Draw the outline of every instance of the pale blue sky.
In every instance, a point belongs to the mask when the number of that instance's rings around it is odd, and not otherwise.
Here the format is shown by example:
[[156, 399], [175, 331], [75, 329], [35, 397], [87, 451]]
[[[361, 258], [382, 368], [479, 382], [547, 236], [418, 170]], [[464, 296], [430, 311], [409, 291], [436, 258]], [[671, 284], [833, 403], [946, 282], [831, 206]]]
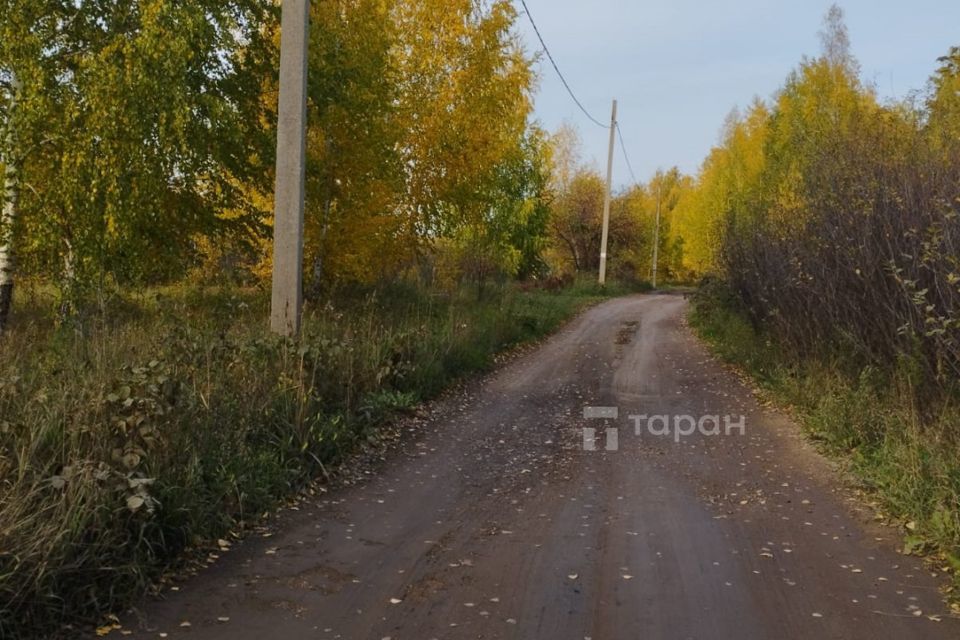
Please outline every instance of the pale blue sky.
[[[723, 120], [733, 107], [748, 105], [754, 96], [769, 98], [804, 55], [813, 56], [819, 52], [818, 32], [831, 0], [784, 1], [742, 0], [588, 0], [526, 0], [532, 14], [564, 75], [588, 110], [601, 121], [609, 121], [611, 98], [618, 98], [619, 118], [630, 157], [639, 180], [645, 180], [659, 167], [679, 166], [683, 171], [694, 173], [716, 140]], [[881, 97], [901, 97], [921, 88], [951, 45], [960, 45], [960, 0], [848, 0], [838, 3], [845, 10], [853, 51], [861, 64], [864, 79], [875, 84]], [[584, 160], [600, 169], [606, 166], [607, 132], [588, 121], [571, 101], [545, 56], [539, 64], [540, 86], [536, 96], [536, 115], [550, 131], [566, 120], [577, 126], [582, 137]], [[517, 22], [529, 52], [540, 50], [538, 42], [525, 14]], [[614, 168], [614, 184], [629, 184], [628, 172], [618, 148]]]

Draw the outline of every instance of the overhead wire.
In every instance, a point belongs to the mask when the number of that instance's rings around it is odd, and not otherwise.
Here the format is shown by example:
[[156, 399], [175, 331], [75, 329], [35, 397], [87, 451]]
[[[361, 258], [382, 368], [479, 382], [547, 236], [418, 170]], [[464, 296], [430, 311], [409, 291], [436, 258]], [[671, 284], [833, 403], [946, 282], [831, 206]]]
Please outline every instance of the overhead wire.
[[634, 185], [640, 184], [637, 180], [630, 160], [626, 150], [626, 147], [619, 122], [616, 122], [615, 125], [620, 144], [621, 151]]
[[573, 101], [590, 121], [603, 128], [610, 127], [594, 117], [590, 113], [583, 105], [574, 92], [564, 76], [546, 44], [532, 15], [527, 5], [525, 0], [520, 0], [526, 14], [535, 32], [546, 55], [560, 79]]
[[[527, 5], [525, 0], [519, 0], [547, 57], [572, 100], [590, 121], [600, 127], [606, 129], [610, 127], [594, 117], [583, 105], [574, 92], [564, 76], [549, 49]], [[614, 121], [613, 126], [615, 127], [622, 154], [634, 185], [639, 184], [632, 166], [626, 147], [619, 121]]]

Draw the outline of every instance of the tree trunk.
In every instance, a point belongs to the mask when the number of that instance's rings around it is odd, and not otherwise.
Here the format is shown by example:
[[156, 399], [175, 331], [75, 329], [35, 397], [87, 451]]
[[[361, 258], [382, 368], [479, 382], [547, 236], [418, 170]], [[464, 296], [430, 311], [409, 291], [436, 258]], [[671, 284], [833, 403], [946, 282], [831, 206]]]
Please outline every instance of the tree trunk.
[[2, 208], [0, 215], [0, 335], [2, 335], [8, 325], [13, 296], [14, 282], [14, 230], [18, 209], [20, 161], [17, 155], [14, 119], [21, 86], [16, 76], [12, 76], [12, 93], [8, 113], [2, 160], [4, 167], [4, 186]]
[[59, 313], [59, 322], [63, 325], [76, 317], [78, 306], [78, 296], [76, 274], [75, 257], [69, 231], [68, 230], [63, 240], [64, 244], [64, 254], [63, 258], [64, 268], [61, 289], [61, 298]]
[[[319, 299], [323, 288], [323, 284], [326, 253], [326, 241], [332, 204], [335, 180], [331, 172], [328, 177], [321, 224], [321, 234], [318, 253], [313, 264], [310, 291], [311, 297], [315, 300]], [[330, 137], [326, 135], [325, 140], [326, 159], [329, 165], [333, 150], [333, 144]]]
[[574, 270], [577, 274], [581, 271], [581, 267], [579, 255], [575, 241], [571, 238], [559, 232], [560, 237], [567, 246], [570, 252], [574, 266]]
[[326, 242], [331, 206], [331, 199], [329, 194], [324, 205], [319, 246], [319, 250], [313, 264], [311, 285], [310, 290], [311, 296], [314, 300], [319, 299], [323, 288], [324, 271], [325, 265]]

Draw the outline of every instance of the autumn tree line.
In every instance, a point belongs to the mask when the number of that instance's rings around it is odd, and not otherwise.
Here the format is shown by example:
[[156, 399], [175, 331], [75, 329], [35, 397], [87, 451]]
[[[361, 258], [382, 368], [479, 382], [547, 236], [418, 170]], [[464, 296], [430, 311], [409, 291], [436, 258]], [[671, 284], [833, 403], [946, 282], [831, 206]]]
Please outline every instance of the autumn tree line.
[[[127, 0], [3, 0], [0, 4], [0, 157], [5, 179], [0, 235], [0, 323], [6, 321], [16, 277], [56, 285], [59, 315], [74, 314], [105, 288], [131, 289], [194, 278], [257, 284], [269, 279], [278, 27], [278, 5], [251, 0]], [[838, 7], [825, 21], [822, 54], [802, 61], [772, 98], [730, 114], [717, 144], [694, 177], [670, 169], [616, 192], [611, 211], [610, 270], [619, 279], [642, 281], [650, 275], [654, 237], [658, 237], [659, 272], [667, 279], [691, 281], [713, 273], [727, 281], [757, 326], [769, 327], [800, 351], [836, 341], [868, 362], [910, 356], [929, 379], [942, 381], [960, 373], [957, 247], [960, 48], [945, 52], [927, 88], [905, 100], [883, 102], [860, 75]], [[521, 278], [542, 281], [563, 273], [594, 273], [598, 266], [604, 179], [580, 158], [578, 131], [569, 125], [548, 133], [532, 117], [535, 57], [516, 36], [517, 11], [506, 0], [319, 0], [312, 3], [310, 57], [305, 279], [307, 297], [317, 298], [337, 286], [412, 278], [441, 289]], [[654, 228], [658, 204], [662, 212], [659, 236]]]
[[[4, 0], [0, 5], [0, 160], [5, 176], [0, 242], [0, 325], [7, 322], [15, 282], [23, 278], [56, 286], [60, 316], [75, 314], [105, 289], [132, 289], [195, 278], [258, 283], [269, 278], [280, 7], [255, 0], [202, 0], [187, 3], [164, 0]], [[516, 11], [507, 0], [319, 0], [312, 3], [308, 99], [309, 118], [305, 250], [305, 293], [316, 298], [334, 286], [413, 277], [438, 288], [516, 278], [548, 278], [552, 272], [592, 269], [597, 261], [602, 183], [573, 156], [571, 131], [548, 134], [531, 117], [535, 59], [515, 35]], [[553, 156], [558, 143], [566, 144], [563, 175], [558, 177]], [[614, 242], [625, 243], [634, 222], [615, 225]], [[637, 194], [623, 200], [622, 207], [637, 207]]]
[[960, 55], [958, 46], [944, 53], [926, 89], [900, 101], [880, 102], [875, 89], [861, 80], [840, 9], [834, 6], [824, 21], [821, 56], [803, 60], [770, 101], [758, 101], [727, 119], [720, 142], [705, 161], [692, 190], [682, 199], [675, 218], [688, 242], [684, 258], [691, 268], [721, 274], [756, 327], [770, 331], [782, 345], [799, 355], [837, 351], [854, 366], [904, 370], [913, 389], [951, 389], [960, 377]]
[[[255, 0], [137, 1], [5, 0], [0, 7], [0, 78], [6, 183], [1, 240], [7, 310], [13, 277], [40, 277], [57, 285], [65, 308], [79, 303], [104, 284], [135, 287], [213, 273], [239, 278], [268, 274], [279, 7]], [[311, 290], [336, 281], [370, 281], [407, 269], [436, 242], [450, 243], [471, 256], [475, 271], [495, 259], [514, 272], [530, 266], [531, 254], [510, 243], [513, 237], [536, 233], [543, 197], [544, 135], [530, 121], [531, 62], [511, 33], [516, 14], [508, 2], [370, 0], [313, 2], [310, 55], [306, 260]]]

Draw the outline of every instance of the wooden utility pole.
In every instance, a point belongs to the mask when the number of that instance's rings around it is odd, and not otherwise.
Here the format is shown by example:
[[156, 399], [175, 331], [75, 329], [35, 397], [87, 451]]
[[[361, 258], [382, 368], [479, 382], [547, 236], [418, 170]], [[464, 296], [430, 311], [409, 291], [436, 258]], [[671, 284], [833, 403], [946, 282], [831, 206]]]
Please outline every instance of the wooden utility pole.
[[658, 256], [661, 209], [661, 188], [662, 176], [658, 175], [657, 184], [657, 198], [656, 217], [655, 232], [653, 254], [652, 277], [652, 287], [655, 289], [657, 285], [657, 278]]
[[289, 338], [299, 334], [302, 308], [302, 281], [305, 161], [305, 145], [307, 72], [307, 54], [309, 34], [309, 0], [283, 0], [282, 7], [275, 195], [274, 206], [274, 241], [270, 330]]
[[617, 108], [617, 102], [614, 98], [612, 105], [612, 110], [609, 143], [607, 173], [606, 189], [603, 212], [599, 270], [599, 276], [598, 281], [600, 285], [605, 285], [607, 252], [612, 181], [612, 168], [614, 152]]

